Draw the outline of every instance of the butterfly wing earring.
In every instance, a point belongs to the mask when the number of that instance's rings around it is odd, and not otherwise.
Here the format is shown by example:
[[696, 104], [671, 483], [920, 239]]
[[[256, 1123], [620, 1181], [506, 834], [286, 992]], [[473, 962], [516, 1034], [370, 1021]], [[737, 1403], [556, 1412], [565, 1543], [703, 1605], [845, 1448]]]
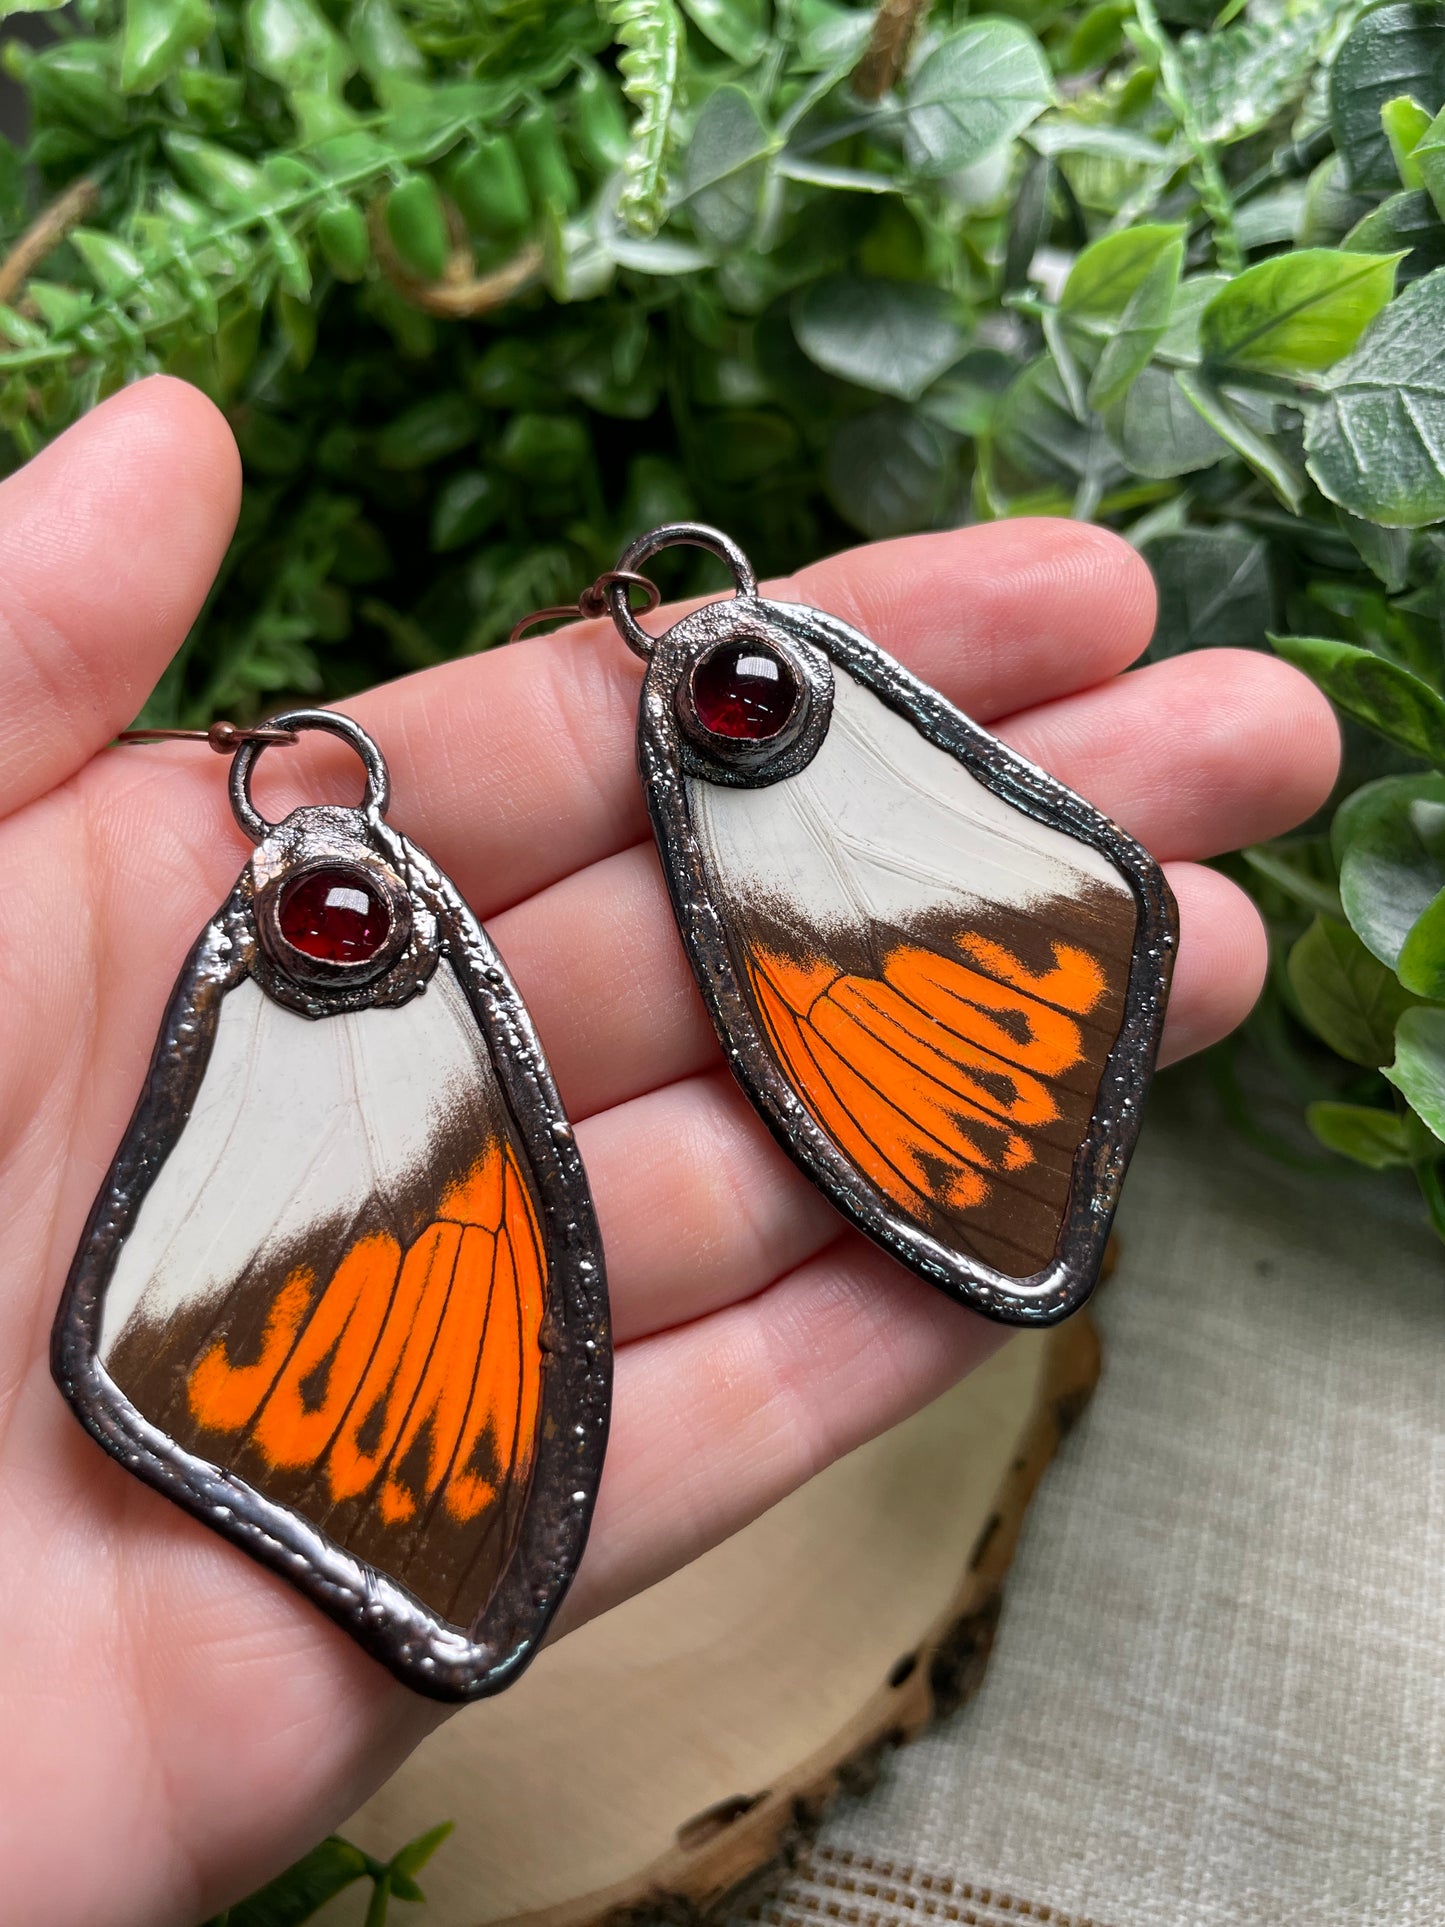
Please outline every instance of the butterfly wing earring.
[[[300, 709], [253, 733], [215, 725], [212, 746], [233, 752], [230, 800], [256, 852], [186, 960], [162, 1025], [145, 1090], [87, 1224], [53, 1333], [53, 1373], [84, 1426], [122, 1464], [298, 1587], [411, 1687], [440, 1699], [475, 1699], [508, 1685], [535, 1651], [581, 1556], [603, 1459], [611, 1383], [603, 1254], [583, 1166], [534, 1029], [496, 951], [446, 876], [385, 822], [389, 777], [376, 743], [346, 716]], [[367, 786], [361, 807], [306, 806], [271, 824], [254, 807], [250, 779], [262, 749], [312, 729], [342, 737], [362, 758]]]
[[[720, 531], [683, 523], [645, 535], [589, 593], [591, 614], [603, 600], [625, 641], [648, 662], [636, 737], [639, 768], [681, 936], [727, 1056], [745, 1092], [791, 1157], [849, 1219], [913, 1270], [963, 1303], [1008, 1323], [1047, 1324], [1072, 1312], [1093, 1288], [1157, 1050], [1177, 936], [1176, 907], [1157, 863], [1099, 811], [976, 725], [859, 632], [821, 610], [761, 599], [748, 558]], [[627, 596], [650, 557], [676, 542], [706, 548], [730, 567], [736, 595], [693, 611], [656, 640], [641, 627]]]

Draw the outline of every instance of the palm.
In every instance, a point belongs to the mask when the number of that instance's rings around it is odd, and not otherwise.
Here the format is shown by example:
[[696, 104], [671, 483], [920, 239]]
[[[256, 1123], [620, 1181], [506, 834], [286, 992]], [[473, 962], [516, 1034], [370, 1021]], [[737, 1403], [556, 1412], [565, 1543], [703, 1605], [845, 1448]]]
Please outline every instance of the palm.
[[[118, 397], [0, 491], [0, 873], [5, 879], [0, 1028], [0, 1213], [6, 1258], [0, 1313], [0, 1702], [4, 1708], [3, 1862], [15, 1917], [43, 1923], [187, 1923], [257, 1883], [341, 1817], [437, 1717], [285, 1587], [106, 1460], [68, 1415], [47, 1374], [48, 1326], [90, 1202], [132, 1108], [175, 969], [246, 858], [215, 759], [195, 750], [102, 751], [138, 707], [185, 632], [224, 548], [236, 506], [236, 457], [223, 423], [192, 390], [155, 381]], [[606, 1242], [618, 1351], [613, 1441], [590, 1549], [565, 1615], [574, 1625], [723, 1537], [828, 1460], [933, 1396], [983, 1356], [998, 1334], [917, 1283], [843, 1226], [773, 1145], [728, 1079], [674, 934], [631, 762], [638, 665], [604, 625], [416, 676], [351, 704], [392, 763], [396, 823], [438, 858], [491, 929], [532, 1009], [583, 1145]], [[1320, 801], [1334, 773], [1334, 723], [1313, 689], [1279, 663], [1234, 653], [1181, 659], [1114, 681], [1147, 641], [1153, 605], [1144, 570], [1118, 541], [1073, 524], [1018, 523], [879, 546], [817, 566], [788, 591], [856, 621], [967, 709], [1113, 813], [1168, 863], [1184, 932], [1166, 1052], [1176, 1057], [1221, 1035], [1247, 1010], [1263, 971], [1263, 933], [1241, 893], [1192, 861], [1287, 827]], [[310, 747], [269, 758], [260, 785], [267, 813], [352, 787], [355, 773]]]

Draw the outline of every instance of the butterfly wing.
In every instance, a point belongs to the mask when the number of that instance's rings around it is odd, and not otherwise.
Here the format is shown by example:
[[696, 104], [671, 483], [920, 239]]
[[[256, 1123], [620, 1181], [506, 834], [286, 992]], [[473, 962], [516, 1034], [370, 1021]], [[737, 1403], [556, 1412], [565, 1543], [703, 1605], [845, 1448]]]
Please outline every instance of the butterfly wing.
[[235, 900], [203, 937], [174, 997], [147, 1093], [106, 1186], [56, 1330], [57, 1373], [85, 1422], [125, 1462], [304, 1587], [412, 1684], [445, 1697], [468, 1697], [503, 1685], [534, 1647], [580, 1556], [605, 1439], [609, 1371], [600, 1251], [584, 1178], [534, 1036], [494, 952], [452, 892], [414, 864], [409, 876], [435, 913], [439, 953], [425, 986], [403, 1001], [308, 1016], [269, 995], [246, 962], [245, 903]]
[[1112, 824], [971, 724], [852, 631], [812, 612], [761, 602], [737, 618], [827, 662], [828, 710], [804, 757], [795, 748], [745, 781], [691, 753], [673, 695], [699, 650], [716, 646], [719, 604], [704, 614], [712, 628], [689, 637], [685, 622], [657, 647], [639, 747], [683, 935], [739, 1077], [790, 1152], [853, 1219], [935, 1282], [994, 1314], [1026, 1320], [1062, 1315], [1088, 1291], [1107, 1230], [1157, 1040], [1173, 934], [1173, 910], [1157, 866]]
[[223, 1000], [206, 1077], [186, 1129], [148, 1194], [110, 1280], [101, 1335], [100, 1361], [131, 1402], [181, 1446], [301, 1513], [336, 1543], [392, 1577], [452, 1624], [469, 1625], [513, 1551], [535, 1454], [547, 1279], [537, 1216], [490, 1060], [454, 973], [444, 965], [423, 994], [400, 1008], [341, 1013], [318, 1024], [273, 1002], [249, 979]]

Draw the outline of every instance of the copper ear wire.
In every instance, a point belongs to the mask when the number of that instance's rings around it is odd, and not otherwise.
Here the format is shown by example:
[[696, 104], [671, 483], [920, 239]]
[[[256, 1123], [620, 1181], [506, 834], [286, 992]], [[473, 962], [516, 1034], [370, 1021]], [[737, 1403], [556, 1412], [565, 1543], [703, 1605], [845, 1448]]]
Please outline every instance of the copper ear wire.
[[551, 606], [533, 611], [514, 626], [508, 637], [509, 643], [517, 641], [530, 629], [543, 621], [585, 619], [599, 619], [611, 613], [609, 592], [619, 588], [628, 593], [634, 588], [641, 590], [646, 600], [638, 614], [647, 614], [661, 603], [661, 592], [649, 578], [629, 569], [606, 570], [580, 594], [575, 604]]
[[113, 739], [119, 745], [132, 745], [168, 741], [202, 741], [219, 754], [231, 754], [247, 743], [262, 746], [294, 745], [299, 739], [295, 730], [266, 726], [244, 728], [224, 720], [218, 720], [205, 730], [158, 728], [150, 729], [140, 728], [121, 732]]

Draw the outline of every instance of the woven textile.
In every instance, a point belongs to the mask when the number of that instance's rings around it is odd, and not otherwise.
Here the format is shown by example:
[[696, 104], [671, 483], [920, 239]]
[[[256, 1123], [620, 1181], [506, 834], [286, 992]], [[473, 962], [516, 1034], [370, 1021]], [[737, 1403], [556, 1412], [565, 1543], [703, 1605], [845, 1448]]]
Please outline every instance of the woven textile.
[[1292, 1174], [1187, 1115], [1187, 1087], [1157, 1105], [1121, 1210], [1122, 1265], [1097, 1305], [1106, 1365], [1099, 1394], [1037, 1496], [1009, 1589], [992, 1669], [976, 1701], [893, 1761], [874, 1794], [834, 1811], [810, 1859], [747, 1915], [777, 1927], [939, 1921], [1004, 1927], [1441, 1927], [1445, 1920], [1445, 1258], [1403, 1186]]

